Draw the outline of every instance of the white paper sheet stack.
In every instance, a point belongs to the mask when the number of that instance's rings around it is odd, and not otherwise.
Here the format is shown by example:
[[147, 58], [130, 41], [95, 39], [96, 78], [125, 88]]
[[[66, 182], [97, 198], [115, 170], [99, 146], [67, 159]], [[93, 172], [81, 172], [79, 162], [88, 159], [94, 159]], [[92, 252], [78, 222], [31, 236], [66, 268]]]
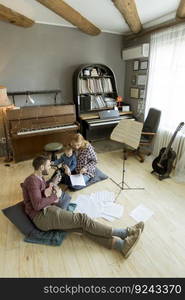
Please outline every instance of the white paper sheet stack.
[[121, 217], [123, 213], [123, 206], [115, 203], [115, 196], [113, 192], [104, 191], [100, 191], [100, 192], [93, 193], [89, 195], [80, 195], [75, 202], [77, 205], [75, 212], [86, 213], [89, 217], [94, 218], [100, 218], [100, 217], [104, 218], [109, 221], [113, 221], [117, 218], [121, 218]]

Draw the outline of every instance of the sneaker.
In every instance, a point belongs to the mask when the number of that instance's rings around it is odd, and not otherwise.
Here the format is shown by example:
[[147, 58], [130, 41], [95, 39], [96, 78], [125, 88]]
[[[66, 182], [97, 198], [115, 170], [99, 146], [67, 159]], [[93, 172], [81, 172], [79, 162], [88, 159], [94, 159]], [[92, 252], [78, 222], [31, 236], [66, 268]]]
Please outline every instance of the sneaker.
[[144, 228], [144, 221], [143, 223], [142, 221], [138, 223], [133, 226], [129, 227], [127, 227], [128, 235], [129, 236], [134, 235], [139, 228], [141, 230], [141, 234], [143, 232]]
[[135, 233], [132, 235], [127, 237], [124, 241], [124, 246], [122, 250], [122, 252], [125, 258], [129, 258], [127, 257], [129, 256], [136, 245], [140, 237], [141, 233], [141, 229], [137, 229]]

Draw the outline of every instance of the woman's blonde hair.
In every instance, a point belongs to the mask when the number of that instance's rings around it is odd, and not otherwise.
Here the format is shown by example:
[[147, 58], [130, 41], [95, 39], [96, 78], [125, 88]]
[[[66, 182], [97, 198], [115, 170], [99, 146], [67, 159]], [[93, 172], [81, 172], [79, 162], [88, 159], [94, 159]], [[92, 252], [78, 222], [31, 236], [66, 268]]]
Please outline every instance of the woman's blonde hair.
[[72, 147], [73, 145], [73, 143], [81, 143], [81, 147], [80, 148], [84, 149], [88, 147], [89, 143], [87, 140], [85, 140], [83, 136], [79, 133], [75, 134], [76, 135], [72, 138], [71, 143]]
[[66, 151], [73, 150], [72, 146], [69, 144], [63, 146], [63, 151]]

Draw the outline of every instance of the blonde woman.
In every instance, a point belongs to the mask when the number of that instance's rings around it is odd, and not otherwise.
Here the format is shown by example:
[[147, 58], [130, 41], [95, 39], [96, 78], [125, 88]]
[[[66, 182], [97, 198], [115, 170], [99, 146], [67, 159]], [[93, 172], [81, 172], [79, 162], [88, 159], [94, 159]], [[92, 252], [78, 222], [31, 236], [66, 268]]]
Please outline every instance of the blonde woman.
[[[97, 161], [97, 157], [93, 147], [88, 141], [84, 139], [82, 135], [78, 132], [71, 141], [71, 143], [70, 143], [72, 147], [76, 153], [77, 161], [77, 163], [75, 171], [76, 174], [82, 174], [84, 178], [85, 183], [87, 184], [89, 180], [95, 176], [95, 173]], [[65, 183], [69, 186], [71, 186], [71, 182], [70, 182], [68, 170], [66, 168], [65, 173]], [[72, 186], [73, 189], [77, 190], [82, 188], [82, 186]]]

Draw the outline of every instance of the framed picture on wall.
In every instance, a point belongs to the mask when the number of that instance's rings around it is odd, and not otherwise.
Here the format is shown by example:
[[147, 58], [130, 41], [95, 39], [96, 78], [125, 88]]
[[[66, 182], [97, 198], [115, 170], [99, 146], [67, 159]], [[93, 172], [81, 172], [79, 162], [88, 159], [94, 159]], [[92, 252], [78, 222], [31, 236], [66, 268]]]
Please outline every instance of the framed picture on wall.
[[142, 88], [141, 87], [140, 92], [139, 98], [143, 99], [144, 97], [145, 99], [145, 90], [146, 89]]
[[137, 78], [137, 84], [140, 85], [145, 85], [146, 84], [147, 76], [145, 75], [138, 75]]
[[147, 70], [148, 66], [148, 61], [141, 61], [140, 64], [140, 70]]
[[139, 88], [135, 88], [131, 87], [130, 90], [130, 97], [132, 98], [139, 99]]
[[139, 70], [139, 60], [135, 60], [133, 63], [133, 70], [135, 71]]

